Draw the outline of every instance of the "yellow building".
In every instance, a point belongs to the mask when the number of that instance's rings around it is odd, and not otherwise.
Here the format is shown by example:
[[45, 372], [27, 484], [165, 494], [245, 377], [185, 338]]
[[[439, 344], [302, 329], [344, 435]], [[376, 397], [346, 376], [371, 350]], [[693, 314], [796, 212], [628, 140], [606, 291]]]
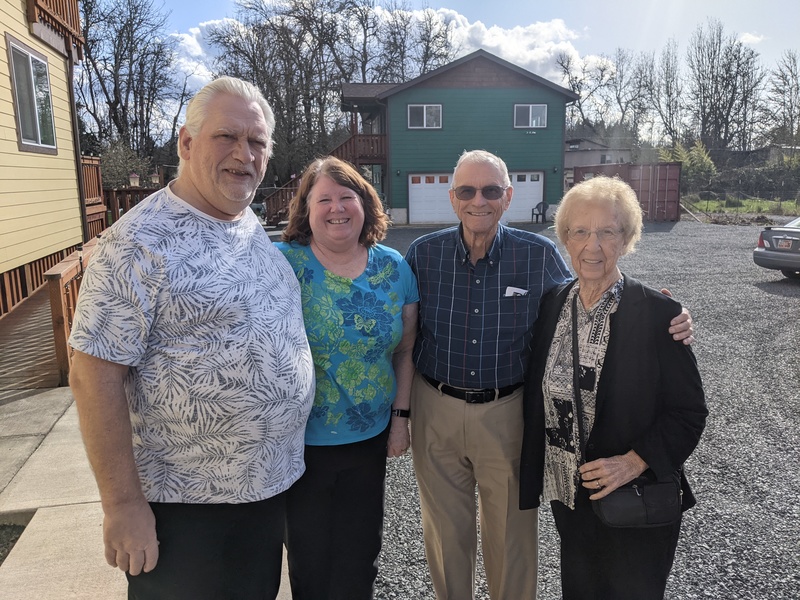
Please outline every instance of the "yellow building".
[[3, 46], [0, 50], [0, 316], [6, 313], [43, 283], [43, 273], [89, 237], [90, 228], [87, 223], [85, 197], [72, 86], [72, 75], [75, 63], [80, 59], [83, 47], [79, 22], [78, 0], [0, 0], [0, 32]]

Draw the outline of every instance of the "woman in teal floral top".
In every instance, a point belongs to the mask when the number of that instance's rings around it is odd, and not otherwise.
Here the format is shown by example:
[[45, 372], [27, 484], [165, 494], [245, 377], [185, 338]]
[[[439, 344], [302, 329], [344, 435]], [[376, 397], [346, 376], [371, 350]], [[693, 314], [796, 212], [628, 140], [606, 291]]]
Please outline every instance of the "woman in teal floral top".
[[289, 223], [278, 246], [289, 261], [301, 285], [304, 319], [315, 367], [317, 392], [306, 430], [306, 472], [290, 490], [287, 501], [287, 544], [290, 579], [293, 599], [372, 599], [382, 535], [386, 456], [401, 456], [409, 447], [408, 412], [413, 366], [411, 357], [417, 325], [418, 297], [416, 278], [400, 253], [377, 243], [384, 239], [389, 220], [373, 187], [349, 164], [333, 157], [315, 160], [306, 170], [290, 207]]

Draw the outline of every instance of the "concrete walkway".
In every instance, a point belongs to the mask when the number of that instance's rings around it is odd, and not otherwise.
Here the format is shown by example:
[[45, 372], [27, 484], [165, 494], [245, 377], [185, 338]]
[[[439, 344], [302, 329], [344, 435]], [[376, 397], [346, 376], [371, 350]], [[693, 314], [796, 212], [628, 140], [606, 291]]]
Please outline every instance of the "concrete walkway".
[[[102, 532], [102, 514], [97, 489], [81, 442], [76, 409], [68, 387], [34, 391], [28, 397], [0, 404], [0, 523], [27, 524], [22, 535], [0, 568], [0, 598], [11, 600], [121, 600], [126, 598], [126, 580], [121, 572], [108, 566], [103, 555]], [[279, 600], [290, 600], [290, 595], [285, 563]]]

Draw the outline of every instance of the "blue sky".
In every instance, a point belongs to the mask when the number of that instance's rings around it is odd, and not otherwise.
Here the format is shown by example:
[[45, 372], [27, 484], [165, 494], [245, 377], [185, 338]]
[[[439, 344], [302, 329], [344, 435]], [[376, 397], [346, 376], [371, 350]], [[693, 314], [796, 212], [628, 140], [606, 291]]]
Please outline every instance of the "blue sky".
[[[459, 20], [470, 46], [482, 47], [516, 63], [527, 62], [525, 54], [550, 40], [557, 46], [563, 44], [571, 45], [579, 55], [611, 53], [618, 47], [639, 51], [660, 51], [673, 36], [679, 43], [681, 52], [685, 50], [691, 33], [710, 16], [722, 20], [727, 34], [735, 34], [761, 54], [764, 65], [771, 68], [784, 50], [800, 51], [800, 0], [633, 0], [462, 0], [447, 2], [431, 0], [409, 0], [410, 7], [417, 9], [427, 6], [434, 9], [445, 9], [461, 16]], [[235, 16], [235, 4], [230, 0], [164, 0], [165, 8], [171, 12], [170, 25], [173, 32], [185, 34], [204, 22]]]

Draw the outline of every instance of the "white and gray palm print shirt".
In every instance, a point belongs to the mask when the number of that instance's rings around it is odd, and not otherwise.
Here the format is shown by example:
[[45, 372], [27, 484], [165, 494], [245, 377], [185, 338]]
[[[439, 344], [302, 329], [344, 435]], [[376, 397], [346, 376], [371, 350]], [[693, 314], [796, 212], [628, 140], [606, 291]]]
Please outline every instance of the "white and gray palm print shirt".
[[131, 367], [125, 384], [133, 431], [134, 453], [146, 499], [156, 502], [209, 503], [242, 503], [266, 499], [287, 489], [303, 472], [304, 429], [314, 396], [313, 365], [303, 323], [299, 284], [288, 262], [273, 245], [250, 209], [238, 221], [219, 221], [195, 209], [165, 188], [147, 198], [102, 235], [83, 279], [70, 339], [70, 346], [89, 355]]

